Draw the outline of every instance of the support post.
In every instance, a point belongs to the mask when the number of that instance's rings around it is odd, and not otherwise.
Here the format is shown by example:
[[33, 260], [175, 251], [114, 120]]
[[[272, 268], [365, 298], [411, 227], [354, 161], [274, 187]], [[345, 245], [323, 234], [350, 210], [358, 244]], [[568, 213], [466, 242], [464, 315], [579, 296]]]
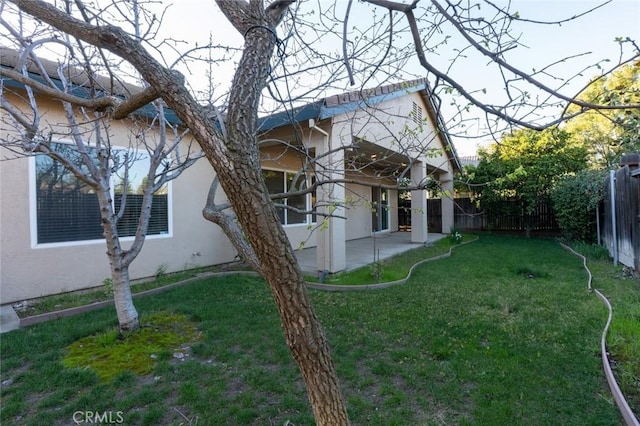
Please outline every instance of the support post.
[[[316, 230], [317, 254], [317, 267], [320, 272], [326, 271], [330, 273], [338, 272], [346, 269], [346, 228], [345, 219], [340, 218], [346, 216], [346, 210], [344, 206], [345, 194], [344, 184], [338, 183], [326, 183], [317, 187], [317, 211], [322, 214], [317, 216], [319, 229]], [[316, 125], [315, 120], [309, 120], [310, 131], [317, 131], [325, 137], [316, 146], [316, 155], [318, 159], [316, 166], [316, 172], [319, 182], [344, 179], [344, 151], [340, 149], [332, 150], [331, 135]]]
[[442, 233], [448, 234], [455, 226], [454, 213], [454, 183], [453, 174], [450, 172], [445, 172], [440, 174], [440, 182], [443, 193], [441, 197]]
[[[428, 239], [427, 204], [427, 197], [426, 190], [411, 190], [411, 243], [426, 243]], [[411, 185], [424, 185], [426, 182], [426, 165], [421, 162], [416, 162], [411, 167]]]
[[611, 214], [612, 240], [613, 260], [613, 264], [616, 265], [618, 264], [618, 233], [616, 217], [616, 198], [615, 171], [611, 169], [610, 174], [610, 192]]

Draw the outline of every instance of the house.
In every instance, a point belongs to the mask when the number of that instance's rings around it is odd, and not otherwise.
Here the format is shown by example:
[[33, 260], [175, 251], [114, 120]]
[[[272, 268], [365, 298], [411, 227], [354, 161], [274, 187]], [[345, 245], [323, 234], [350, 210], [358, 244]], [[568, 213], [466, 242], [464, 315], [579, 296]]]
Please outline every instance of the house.
[[[410, 215], [411, 242], [424, 244], [427, 240], [427, 191], [423, 189], [413, 190], [408, 194], [397, 190], [398, 186], [420, 187], [432, 182], [439, 186], [443, 193], [451, 195], [442, 199], [442, 232], [449, 232], [454, 225], [453, 192], [453, 174], [461, 169], [455, 149], [447, 133], [425, 78], [401, 83], [382, 86], [366, 91], [355, 91], [332, 96], [264, 118], [261, 122], [261, 138], [262, 168], [266, 171], [267, 183], [283, 181], [273, 192], [287, 191], [286, 185], [302, 172], [319, 181], [333, 182], [318, 187], [316, 193], [292, 201], [302, 211], [314, 204], [320, 213], [332, 213], [327, 217], [295, 214], [291, 217], [282, 207], [281, 220], [294, 247], [317, 246], [318, 271], [339, 272], [346, 268], [346, 241], [399, 230], [402, 215]], [[309, 229], [317, 228], [315, 238], [309, 238]]]
[[[294, 247], [318, 247], [318, 270], [336, 272], [345, 269], [345, 241], [398, 230], [399, 212], [397, 182], [425, 183], [429, 178], [436, 179], [445, 190], [453, 188], [452, 174], [461, 167], [432, 101], [426, 80], [379, 87], [367, 93], [355, 92], [329, 97], [288, 111], [263, 118], [261, 122], [261, 161], [270, 192], [281, 193], [307, 185], [318, 185], [312, 194], [290, 196], [280, 202], [281, 220]], [[47, 210], [38, 207], [43, 196], [37, 184], [44, 156], [20, 156], [5, 147], [0, 148], [0, 304], [6, 304], [43, 296], [99, 286], [110, 274], [103, 240], [100, 235], [77, 229], [75, 224], [48, 226]], [[169, 184], [154, 212], [157, 228], [147, 238], [142, 252], [129, 268], [133, 280], [184, 269], [230, 262], [237, 258], [234, 249], [219, 228], [204, 219], [201, 214], [214, 173], [207, 161], [202, 159]], [[426, 197], [424, 190], [416, 190], [403, 197], [411, 199], [411, 240], [424, 243], [427, 239]], [[51, 124], [61, 120], [62, 110], [59, 102], [42, 93], [36, 93], [37, 102]], [[4, 77], [1, 82], [6, 96], [17, 105], [24, 88], [17, 82]], [[0, 140], [5, 140], [13, 132], [6, 112], [0, 109]], [[129, 123], [126, 119], [111, 123], [112, 139], [124, 138]], [[449, 229], [453, 224], [453, 201], [442, 201], [442, 212]], [[3, 51], [2, 66], [12, 66]], [[317, 207], [319, 214], [310, 213], [311, 207]]]

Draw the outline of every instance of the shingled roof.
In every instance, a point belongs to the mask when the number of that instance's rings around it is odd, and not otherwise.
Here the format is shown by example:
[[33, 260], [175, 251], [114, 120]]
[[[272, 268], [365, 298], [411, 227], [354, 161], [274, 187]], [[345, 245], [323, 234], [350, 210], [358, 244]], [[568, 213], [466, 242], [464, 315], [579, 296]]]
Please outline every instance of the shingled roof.
[[[99, 96], [116, 96], [124, 98], [128, 96], [142, 92], [143, 88], [139, 86], [121, 81], [115, 78], [97, 74], [91, 76], [82, 68], [68, 66], [52, 60], [40, 58], [40, 63], [46, 74], [59, 91], [64, 89], [59, 73], [61, 73], [70, 85], [70, 94], [84, 98], [95, 97], [95, 90]], [[42, 71], [31, 58], [13, 49], [0, 46], [0, 67], [11, 69], [20, 72], [23, 64], [25, 65], [29, 78], [48, 86], [49, 82], [42, 77]], [[4, 77], [2, 83], [8, 87], [24, 89], [25, 83]], [[148, 105], [135, 112], [141, 116], [151, 117], [155, 115], [153, 108]], [[174, 124], [180, 124], [179, 120], [173, 111], [168, 108], [165, 111], [165, 119]], [[34, 88], [35, 93], [39, 91]]]

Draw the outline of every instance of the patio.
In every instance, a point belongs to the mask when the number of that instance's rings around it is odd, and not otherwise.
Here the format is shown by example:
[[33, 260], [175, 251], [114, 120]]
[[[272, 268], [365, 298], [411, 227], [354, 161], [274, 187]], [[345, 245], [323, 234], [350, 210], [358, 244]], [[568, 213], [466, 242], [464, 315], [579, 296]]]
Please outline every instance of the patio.
[[[374, 244], [376, 257], [380, 259], [384, 259], [409, 250], [423, 246], [423, 243], [411, 243], [411, 232], [394, 232], [390, 233], [379, 234], [371, 237], [352, 240], [346, 242], [346, 256], [347, 270], [351, 270], [356, 269], [374, 262]], [[310, 274], [317, 274], [317, 249], [314, 247], [296, 251], [296, 255], [303, 272]], [[428, 238], [427, 245], [431, 244], [446, 236], [445, 234], [435, 233], [429, 233]]]

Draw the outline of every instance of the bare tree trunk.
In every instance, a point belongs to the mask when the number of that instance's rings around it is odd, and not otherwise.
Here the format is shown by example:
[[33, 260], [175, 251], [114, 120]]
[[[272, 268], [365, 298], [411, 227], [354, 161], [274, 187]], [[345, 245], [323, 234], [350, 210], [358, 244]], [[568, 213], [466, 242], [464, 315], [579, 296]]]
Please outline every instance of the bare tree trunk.
[[133, 302], [130, 285], [129, 270], [128, 266], [122, 265], [116, 265], [110, 258], [111, 264], [111, 273], [113, 289], [114, 302], [119, 324], [119, 330], [121, 334], [136, 331], [139, 327], [139, 323], [138, 314]]
[[105, 177], [102, 186], [101, 190], [96, 191], [100, 207], [102, 226], [107, 248], [107, 254], [110, 266], [113, 289], [114, 303], [118, 320], [120, 334], [128, 333], [137, 330], [139, 327], [138, 313], [134, 305], [130, 287], [129, 270], [129, 265], [133, 259], [129, 261], [125, 260], [125, 254], [120, 244], [117, 228], [117, 224], [114, 214], [107, 177]]
[[[287, 344], [300, 369], [317, 424], [336, 426], [349, 423], [337, 376], [326, 337], [312, 308], [300, 269], [289, 241], [281, 225], [261, 174], [257, 138], [257, 116], [259, 101], [270, 71], [270, 61], [276, 41], [275, 29], [277, 22], [264, 10], [262, 1], [241, 2], [219, 1], [219, 6], [245, 38], [245, 48], [237, 69], [230, 97], [226, 127], [228, 135], [225, 141], [220, 141], [218, 131], [202, 106], [198, 104], [186, 89], [180, 76], [163, 67], [138, 43], [117, 27], [98, 27], [73, 19], [51, 6], [35, 0], [10, 0], [29, 13], [65, 32], [72, 34], [98, 47], [106, 48], [127, 60], [138, 70], [150, 86], [162, 88], [162, 98], [192, 132], [216, 172], [243, 229], [260, 262], [261, 272], [270, 287], [279, 310]], [[268, 12], [275, 12], [291, 3], [281, 0], [272, 3]]]
[[259, 260], [242, 230], [238, 224], [235, 217], [223, 211], [230, 208], [228, 205], [222, 206], [216, 206], [215, 199], [219, 182], [215, 177], [210, 187], [205, 207], [202, 212], [204, 218], [218, 225], [223, 231], [229, 240], [230, 240], [244, 262], [257, 272], [260, 273], [261, 268]]
[[279, 220], [266, 191], [260, 191], [264, 184], [259, 174], [253, 168], [243, 166], [235, 168], [235, 173], [227, 177], [234, 181], [243, 183], [225, 192], [233, 202], [234, 208], [260, 261], [262, 274], [269, 285], [280, 313], [287, 344], [302, 373], [317, 424], [322, 425], [337, 425], [348, 424], [337, 377], [326, 338], [312, 307], [304, 282], [304, 277], [299, 267], [292, 248]]
[[[302, 272], [271, 200], [261, 172], [257, 135], [257, 114], [260, 98], [270, 71], [270, 61], [276, 41], [275, 25], [267, 19], [246, 21], [244, 17], [236, 19], [232, 13], [238, 10], [225, 10], [221, 3], [221, 8], [239, 31], [244, 33], [245, 47], [236, 72], [229, 99], [229, 106], [226, 126], [228, 151], [227, 155], [234, 167], [218, 172], [221, 183], [260, 262], [262, 274], [270, 287], [279, 310], [287, 344], [299, 367], [307, 389], [317, 425], [345, 425], [349, 423], [327, 340], [309, 300]], [[253, 9], [253, 15], [257, 16], [264, 11]]]

